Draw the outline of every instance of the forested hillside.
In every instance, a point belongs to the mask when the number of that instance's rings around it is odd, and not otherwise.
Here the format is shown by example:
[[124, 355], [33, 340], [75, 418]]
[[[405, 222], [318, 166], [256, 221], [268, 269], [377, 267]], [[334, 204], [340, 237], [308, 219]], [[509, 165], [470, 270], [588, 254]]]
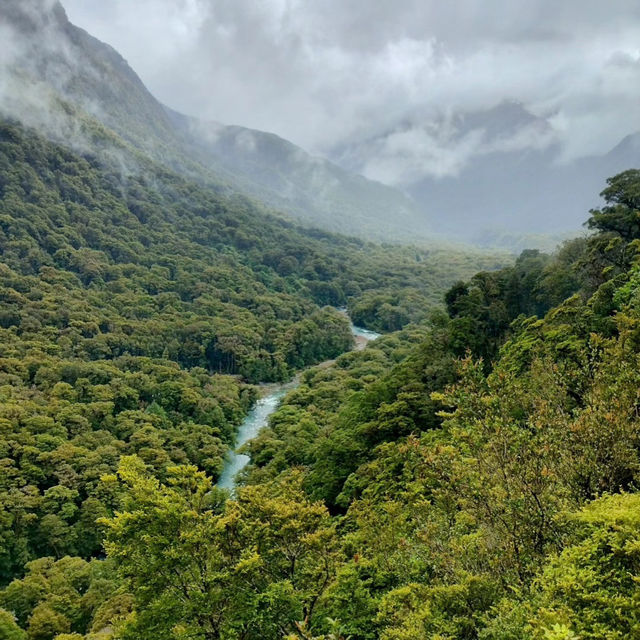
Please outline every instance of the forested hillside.
[[[176, 437], [175, 412], [156, 400], [153, 409], [130, 409], [113, 443], [111, 420], [98, 429], [78, 418], [68, 427], [53, 416], [21, 419], [27, 403], [19, 402], [5, 420], [5, 449], [21, 452], [19, 467], [7, 460], [4, 544], [13, 543], [7, 558], [46, 556], [6, 571], [0, 623], [7, 638], [201, 638], [554, 640], [635, 638], [638, 632], [637, 598], [639, 521], [636, 488], [640, 471], [638, 405], [640, 359], [637, 261], [640, 170], [630, 170], [611, 179], [603, 194], [607, 204], [588, 218], [593, 235], [566, 243], [554, 256], [525, 251], [513, 266], [479, 274], [452, 287], [445, 296], [446, 311], [434, 311], [429, 321], [380, 338], [363, 351], [344, 354], [333, 366], [309, 370], [250, 448], [253, 463], [233, 500], [213, 486], [215, 475], [196, 456], [184, 464], [171, 453], [189, 446], [158, 439]], [[59, 380], [44, 394], [41, 383], [21, 383], [18, 364], [2, 388], [12, 394], [17, 387], [36, 406], [46, 398], [60, 408], [86, 406], [78, 393], [111, 391], [110, 403], [123, 386]], [[113, 362], [126, 370], [125, 389], [163, 374], [155, 368], [136, 372], [126, 359]], [[195, 369], [180, 374], [194, 390], [206, 371]], [[150, 424], [135, 428], [141, 413]]]
[[[0, 64], [0, 640], [607, 640], [640, 639], [640, 497], [640, 169], [630, 169], [607, 180], [602, 208], [585, 212], [587, 232], [549, 254], [527, 249], [518, 258], [460, 248], [380, 244], [295, 223], [237, 190], [252, 182], [251, 195], [273, 188], [277, 203], [306, 207], [297, 217], [313, 223], [313, 201], [346, 229], [356, 229], [369, 215], [412, 227], [399, 195], [315, 162], [281, 139], [237, 127], [212, 140], [198, 138], [194, 122], [161, 106], [117, 53], [70, 24], [57, 0], [10, 0], [0, 7], [0, 31], [9, 61]], [[262, 393], [291, 389], [256, 438], [240, 448], [237, 430]], [[251, 456], [233, 492], [218, 487], [227, 454], [235, 447]], [[351, 322], [384, 334], [361, 350], [355, 350]], [[216, 156], [225, 160], [225, 172], [208, 165]], [[589, 185], [593, 198], [603, 185]]]
[[[7, 587], [2, 596], [2, 634], [19, 634], [11, 616], [34, 638], [52, 638], [61, 632], [111, 628], [115, 609], [124, 615], [133, 601], [104, 555], [104, 529], [95, 523], [123, 509], [125, 496], [114, 473], [121, 462], [134, 455], [158, 482], [169, 482], [174, 465], [190, 464], [215, 480], [239, 423], [258, 396], [252, 383], [286, 380], [303, 367], [338, 356], [353, 345], [348, 320], [331, 306], [364, 307], [373, 296], [385, 302], [369, 310], [369, 323], [389, 331], [426, 316], [446, 288], [459, 274], [471, 274], [478, 264], [497, 265], [496, 256], [381, 246], [292, 225], [242, 196], [227, 196], [190, 182], [140, 155], [136, 174], [126, 170], [97, 141], [111, 140], [109, 133], [87, 120], [83, 125], [97, 152], [82, 156], [10, 121], [0, 123], [0, 379], [0, 582]], [[208, 493], [203, 505], [221, 504], [222, 496]]]

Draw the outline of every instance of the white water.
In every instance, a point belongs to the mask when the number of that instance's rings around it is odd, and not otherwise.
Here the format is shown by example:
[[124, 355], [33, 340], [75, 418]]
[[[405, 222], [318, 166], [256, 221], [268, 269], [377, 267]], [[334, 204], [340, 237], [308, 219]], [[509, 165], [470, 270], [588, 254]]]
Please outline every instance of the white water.
[[[250, 460], [249, 456], [238, 452], [243, 445], [257, 436], [260, 430], [268, 424], [269, 417], [278, 407], [282, 399], [288, 391], [294, 388], [299, 383], [290, 383], [276, 387], [274, 391], [259, 399], [240, 426], [236, 435], [235, 450], [228, 452], [222, 472], [216, 486], [233, 491], [236, 485], [236, 476], [243, 470]], [[380, 334], [352, 325], [351, 326], [353, 335], [367, 341], [375, 340]]]
[[374, 340], [380, 337], [381, 334], [353, 325], [351, 325], [351, 329], [354, 336], [363, 338], [368, 341]]
[[250, 461], [249, 456], [237, 452], [245, 443], [256, 437], [261, 428], [267, 425], [269, 416], [277, 409], [281, 400], [286, 393], [286, 389], [280, 389], [259, 399], [239, 427], [236, 437], [236, 450], [228, 453], [223, 470], [218, 481], [219, 488], [234, 489], [236, 476]]

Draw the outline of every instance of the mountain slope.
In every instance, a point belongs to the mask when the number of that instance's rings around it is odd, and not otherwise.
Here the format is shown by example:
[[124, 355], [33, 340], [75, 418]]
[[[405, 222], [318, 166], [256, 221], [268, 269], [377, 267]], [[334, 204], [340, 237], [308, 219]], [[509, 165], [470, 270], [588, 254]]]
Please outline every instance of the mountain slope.
[[632, 148], [612, 151], [608, 154], [580, 159], [567, 164], [558, 162], [559, 149], [552, 147], [548, 149], [490, 154], [464, 168], [457, 176], [437, 179], [426, 177], [407, 188], [417, 201], [428, 202], [434, 216], [442, 220], [442, 230], [452, 233], [464, 230], [464, 238], [473, 242], [489, 232], [534, 233], [556, 233], [579, 229], [586, 211], [599, 205], [600, 200], [596, 194], [588, 193], [583, 186], [590, 184], [603, 184], [606, 178], [631, 166], [640, 166], [640, 153]]
[[369, 180], [358, 174], [348, 172], [324, 159], [312, 156], [300, 148], [274, 134], [238, 127], [201, 122], [166, 109], [173, 121], [203, 160], [227, 175], [232, 182], [261, 200], [308, 224], [315, 224], [336, 231], [377, 239], [401, 239], [414, 241], [427, 238], [430, 232], [424, 216], [419, 216], [412, 201], [400, 192], [378, 182]]
[[234, 127], [208, 126], [164, 108], [148, 91], [136, 74], [116, 51], [70, 23], [61, 5], [50, 0], [8, 0], [0, 5], [1, 33], [9, 45], [0, 67], [0, 110], [6, 115], [17, 116], [58, 139], [74, 144], [81, 149], [87, 145], [75, 127], [77, 114], [68, 114], [69, 104], [96, 119], [128, 143], [172, 169], [209, 184], [250, 194], [291, 217], [319, 227], [383, 239], [428, 237], [429, 232], [424, 217], [419, 215], [411, 200], [399, 191], [350, 173], [327, 161], [312, 157], [301, 149], [271, 134]]

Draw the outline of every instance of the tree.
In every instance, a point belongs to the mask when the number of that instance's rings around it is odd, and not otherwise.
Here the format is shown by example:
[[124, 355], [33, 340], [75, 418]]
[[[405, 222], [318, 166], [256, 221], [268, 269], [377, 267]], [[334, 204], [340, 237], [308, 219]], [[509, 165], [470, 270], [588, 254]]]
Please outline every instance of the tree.
[[279, 638], [296, 629], [295, 622], [303, 620], [313, 628], [316, 603], [333, 576], [335, 559], [335, 533], [325, 506], [307, 501], [302, 491], [300, 477], [294, 474], [272, 486], [249, 487], [238, 492], [238, 500], [219, 504], [220, 494], [204, 474], [189, 466], [170, 468], [168, 484], [163, 485], [149, 475], [141, 461], [134, 457], [124, 457], [117, 473], [129, 493], [124, 511], [105, 521], [107, 527], [106, 546], [109, 557], [115, 561], [135, 598], [137, 613], [125, 630], [125, 637], [145, 638], [198, 636], [210, 640], [222, 638]]
[[[495, 638], [514, 638], [530, 640], [615, 640], [638, 638], [640, 633], [640, 615], [637, 602], [640, 567], [637, 550], [640, 544], [640, 494], [608, 495], [589, 504], [581, 510], [566, 517], [575, 530], [561, 553], [550, 557], [538, 574], [529, 593], [524, 593], [520, 599], [508, 599], [495, 609], [482, 636], [488, 640]], [[499, 634], [506, 627], [510, 627], [513, 635]]]
[[4, 609], [0, 609], [0, 637], [6, 640], [26, 640], [26, 634], [17, 624], [14, 616]]
[[640, 237], [640, 169], [630, 169], [607, 179], [608, 186], [600, 194], [604, 199], [607, 205], [599, 209], [590, 210], [591, 215], [586, 224], [589, 229], [595, 229], [601, 232], [612, 232], [622, 237], [625, 241], [629, 242]]

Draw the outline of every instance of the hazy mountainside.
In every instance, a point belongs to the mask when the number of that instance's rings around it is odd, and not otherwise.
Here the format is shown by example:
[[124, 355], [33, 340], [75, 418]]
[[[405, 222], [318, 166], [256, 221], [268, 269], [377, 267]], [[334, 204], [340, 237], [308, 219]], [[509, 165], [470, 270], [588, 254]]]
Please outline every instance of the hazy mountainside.
[[426, 217], [419, 215], [413, 202], [397, 190], [346, 171], [324, 159], [312, 156], [300, 148], [274, 134], [238, 127], [201, 122], [166, 109], [172, 120], [191, 144], [215, 165], [231, 173], [230, 180], [254, 196], [308, 224], [316, 224], [336, 231], [384, 240], [399, 239], [415, 241], [424, 240], [429, 237], [430, 232]]
[[[0, 7], [2, 46], [0, 69], [0, 110], [80, 148], [90, 148], [77, 124], [81, 113], [96, 119], [137, 151], [142, 150], [173, 170], [217, 188], [246, 192], [296, 220], [331, 230], [384, 240], [428, 241], [436, 231], [462, 241], [521, 247], [523, 234], [551, 235], [551, 241], [533, 236], [524, 240], [544, 245], [579, 227], [584, 211], [599, 203], [584, 185], [600, 184], [606, 177], [640, 162], [637, 134], [629, 136], [608, 154], [564, 163], [553, 127], [547, 119], [530, 114], [521, 104], [506, 102], [488, 110], [437, 116], [418, 114], [375, 138], [340, 145], [329, 152], [336, 164], [313, 156], [273, 134], [238, 127], [201, 122], [161, 106], [118, 52], [69, 23], [61, 5], [53, 0], [6, 0]], [[135, 161], [135, 151], [119, 148], [116, 155], [128, 170]]]
[[613, 166], [623, 165], [628, 166], [637, 166], [640, 162], [640, 133], [636, 133], [625, 137], [614, 149], [612, 149], [606, 156], [608, 162]]
[[599, 198], [586, 186], [603, 183], [608, 176], [640, 163], [640, 146], [637, 142], [638, 134], [629, 136], [608, 154], [565, 162], [561, 161], [562, 149], [548, 119], [534, 116], [518, 103], [505, 102], [485, 111], [455, 114], [441, 117], [418, 116], [375, 138], [334, 149], [330, 157], [343, 166], [388, 184], [401, 185], [429, 216], [437, 230], [482, 243], [490, 237], [527, 233], [544, 234], [579, 230], [585, 212], [599, 204]]
[[8, 0], [0, 6], [1, 28], [3, 37], [2, 86], [0, 105], [6, 115], [15, 116], [47, 133], [82, 147], [83, 139], [75, 129], [75, 113], [69, 113], [59, 102], [64, 101], [93, 116], [124, 139], [159, 157], [166, 153], [169, 159], [171, 148], [178, 140], [162, 107], [146, 90], [138, 77], [116, 51], [70, 23], [62, 6], [53, 0]]
[[640, 166], [640, 151], [630, 148], [621, 153], [616, 149], [604, 156], [580, 159], [567, 164], [559, 164], [557, 150], [553, 148], [545, 151], [529, 151], [490, 154], [462, 170], [458, 176], [438, 179], [426, 178], [410, 186], [408, 190], [418, 202], [428, 202], [438, 220], [437, 211], [447, 211], [442, 217], [442, 231], [452, 233], [465, 228], [465, 238], [470, 241], [481, 241], [490, 232], [560, 233], [579, 229], [585, 212], [599, 205], [600, 201], [596, 195], [584, 193], [586, 184], [602, 184], [605, 178], [631, 166]]
[[209, 126], [166, 109], [154, 98], [122, 57], [110, 47], [69, 23], [62, 6], [52, 0], [8, 0], [0, 6], [5, 51], [0, 72], [0, 108], [6, 115], [17, 116], [43, 131], [82, 149], [86, 144], [77, 128], [77, 114], [69, 114], [68, 102], [96, 119], [138, 150], [142, 150], [170, 168], [200, 181], [254, 195], [266, 203], [307, 224], [368, 237], [425, 239], [430, 233], [424, 216], [418, 214], [410, 199], [397, 190], [349, 173], [325, 160], [312, 157], [301, 149], [273, 135], [236, 127]]

